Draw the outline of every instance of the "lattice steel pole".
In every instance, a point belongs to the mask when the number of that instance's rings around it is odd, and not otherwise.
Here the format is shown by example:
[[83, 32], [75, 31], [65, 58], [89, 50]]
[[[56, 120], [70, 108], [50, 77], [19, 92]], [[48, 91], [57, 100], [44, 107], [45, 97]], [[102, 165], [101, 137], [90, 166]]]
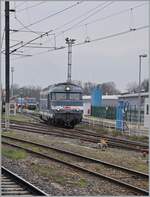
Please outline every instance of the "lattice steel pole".
[[68, 44], [68, 69], [67, 78], [67, 82], [71, 82], [71, 72], [72, 58], [72, 44], [74, 44], [75, 40], [76, 39], [72, 39], [66, 38], [65, 41], [66, 39], [66, 44]]

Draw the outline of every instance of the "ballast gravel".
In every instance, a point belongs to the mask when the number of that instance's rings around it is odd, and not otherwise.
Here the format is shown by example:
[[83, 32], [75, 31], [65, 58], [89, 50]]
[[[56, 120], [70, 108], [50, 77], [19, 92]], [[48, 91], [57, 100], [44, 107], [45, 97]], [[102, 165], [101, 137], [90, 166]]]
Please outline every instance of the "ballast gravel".
[[[104, 195], [110, 196], [139, 195], [130, 190], [119, 186], [103, 179], [84, 173], [80, 171], [54, 161], [49, 160], [41, 158], [31, 154], [28, 154], [27, 158], [23, 159], [15, 160], [2, 156], [2, 164], [6, 167], [24, 178], [47, 193], [51, 196], [79, 196], [83, 195], [87, 196]], [[11, 131], [6, 135], [33, 141], [34, 142], [42, 143], [48, 145], [78, 153], [91, 157], [104, 160], [110, 162], [114, 163], [137, 170], [145, 172], [149, 171], [148, 170], [148, 166], [145, 161], [140, 154], [132, 151], [128, 151], [114, 148], [109, 148], [105, 151], [98, 150], [93, 143], [87, 143], [76, 139], [72, 139], [59, 137], [50, 136], [39, 134], [17, 131]], [[6, 148], [10, 148], [10, 146], [2, 145]]]
[[[25, 159], [19, 160], [15, 160], [9, 159], [3, 156], [2, 157], [2, 165], [6, 167], [19, 175], [28, 181], [41, 189], [47, 193], [51, 196], [73, 196], [90, 195], [88, 196], [99, 195], [115, 196], [120, 195], [137, 195], [132, 191], [107, 181], [82, 172], [66, 166], [57, 162], [41, 158], [37, 158], [35, 155], [29, 154]], [[11, 148], [5, 145], [4, 144], [5, 148]]]

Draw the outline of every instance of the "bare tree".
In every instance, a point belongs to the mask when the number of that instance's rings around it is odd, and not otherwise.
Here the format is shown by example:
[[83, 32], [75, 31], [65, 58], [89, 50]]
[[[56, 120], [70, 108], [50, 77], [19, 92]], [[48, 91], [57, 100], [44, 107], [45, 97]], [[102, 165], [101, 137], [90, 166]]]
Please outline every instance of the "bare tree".
[[134, 93], [138, 92], [138, 84], [135, 82], [129, 82], [127, 85], [127, 89], [129, 93]]
[[144, 79], [141, 85], [141, 89], [145, 92], [148, 92], [149, 90], [149, 83], [148, 79]]
[[[127, 84], [127, 89], [129, 93], [137, 93], [139, 91], [139, 87], [137, 83], [135, 82], [131, 82]], [[149, 83], [148, 79], [144, 79], [141, 84], [141, 91], [148, 92], [149, 90]]]
[[91, 95], [92, 91], [97, 85], [97, 84], [90, 82], [85, 82], [83, 85], [83, 94], [87, 95]]
[[116, 87], [115, 83], [113, 82], [106, 82], [98, 85], [100, 86], [100, 87], [102, 91], [103, 95], [115, 95], [120, 93], [120, 92]]
[[40, 97], [40, 95], [41, 87], [29, 86], [18, 87], [20, 86], [16, 84], [15, 83], [13, 87], [14, 89], [14, 96], [18, 97], [22, 96], [23, 97], [33, 97], [37, 99], [38, 101]]

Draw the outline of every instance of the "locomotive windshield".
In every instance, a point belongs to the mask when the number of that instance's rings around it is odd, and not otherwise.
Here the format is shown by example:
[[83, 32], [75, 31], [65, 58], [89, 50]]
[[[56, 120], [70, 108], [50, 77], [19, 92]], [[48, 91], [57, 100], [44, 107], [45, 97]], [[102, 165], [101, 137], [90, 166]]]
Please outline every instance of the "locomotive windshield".
[[81, 94], [79, 93], [69, 93], [70, 97], [70, 100], [80, 100], [81, 98]]
[[67, 96], [66, 93], [55, 93], [55, 100], [66, 100], [67, 99], [66, 96]]
[[54, 94], [54, 91], [51, 95], [52, 100], [81, 100], [82, 99], [81, 94], [82, 93], [71, 93], [73, 92], [69, 93], [59, 92], [61, 93], [55, 92]]

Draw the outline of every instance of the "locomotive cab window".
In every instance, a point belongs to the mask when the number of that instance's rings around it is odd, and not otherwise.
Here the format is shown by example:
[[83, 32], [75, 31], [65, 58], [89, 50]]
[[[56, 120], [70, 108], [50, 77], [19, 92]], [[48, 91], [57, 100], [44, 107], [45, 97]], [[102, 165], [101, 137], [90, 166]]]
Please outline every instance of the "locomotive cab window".
[[52, 100], [66, 100], [67, 99], [66, 94], [67, 93], [63, 93], [59, 92], [61, 93], [55, 92], [57, 93], [52, 93], [51, 96]]
[[79, 93], [70, 93], [70, 100], [81, 100], [81, 94]]
[[56, 100], [66, 100], [66, 93], [56, 93]]
[[51, 93], [51, 98], [52, 100], [56, 100], [56, 98], [55, 93]]

